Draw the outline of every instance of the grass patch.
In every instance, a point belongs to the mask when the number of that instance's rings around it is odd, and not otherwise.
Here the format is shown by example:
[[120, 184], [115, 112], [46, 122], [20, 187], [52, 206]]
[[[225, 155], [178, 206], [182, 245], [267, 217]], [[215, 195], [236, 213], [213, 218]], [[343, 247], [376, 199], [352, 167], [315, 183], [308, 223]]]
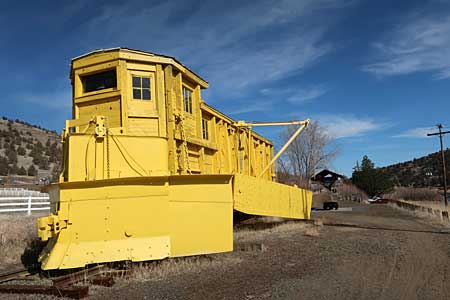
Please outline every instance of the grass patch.
[[438, 190], [433, 188], [424, 188], [402, 187], [397, 187], [394, 192], [389, 194], [385, 195], [385, 198], [397, 200], [420, 201], [438, 201], [442, 200], [442, 197]]
[[225, 254], [205, 255], [189, 257], [165, 259], [166, 260], [142, 263], [139, 267], [134, 267], [130, 276], [125, 280], [141, 281], [156, 281], [163, 280], [167, 278], [188, 273], [200, 273], [207, 269], [213, 269], [218, 271], [226, 269], [233, 265], [239, 264], [242, 260], [242, 258], [235, 256], [230, 253]]
[[37, 220], [37, 216], [11, 215], [0, 215], [0, 264], [14, 264], [22, 262], [22, 259], [29, 260], [33, 260], [32, 256], [34, 252], [32, 250], [36, 248], [38, 243], [37, 230], [36, 224]]
[[[139, 281], [157, 281], [166, 279], [169, 277], [186, 274], [199, 273], [206, 270], [213, 270], [219, 272], [227, 269], [238, 264], [244, 260], [245, 256], [248, 251], [257, 252], [262, 252], [261, 255], [265, 255], [263, 252], [267, 249], [264, 242], [272, 236], [283, 237], [288, 237], [294, 234], [299, 234], [312, 237], [317, 237], [320, 233], [320, 225], [315, 225], [292, 221], [285, 222], [285, 220], [280, 218], [263, 217], [258, 219], [259, 224], [270, 224], [271, 226], [264, 229], [253, 229], [241, 228], [234, 231], [234, 252], [209, 255], [202, 255], [191, 257], [164, 259], [166, 260], [143, 263], [138, 267], [134, 268], [130, 276], [124, 280]], [[259, 245], [262, 247], [250, 247], [246, 250], [242, 250], [243, 246], [250, 246]]]

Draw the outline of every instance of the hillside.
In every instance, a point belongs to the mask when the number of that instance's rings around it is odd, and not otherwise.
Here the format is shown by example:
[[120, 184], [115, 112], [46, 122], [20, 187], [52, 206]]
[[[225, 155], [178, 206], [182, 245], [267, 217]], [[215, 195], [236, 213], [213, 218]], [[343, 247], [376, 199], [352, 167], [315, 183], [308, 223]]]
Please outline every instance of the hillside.
[[28, 123], [20, 120], [11, 120], [3, 116], [0, 120], [0, 176], [8, 176], [15, 181], [26, 180], [26, 177], [43, 179], [44, 178], [53, 181], [58, 178], [62, 157], [62, 149], [59, 136], [55, 131], [51, 131]]
[[[438, 187], [442, 186], [442, 165], [440, 152], [437, 152], [408, 161], [384, 167], [379, 168], [391, 175], [396, 185], [401, 186], [426, 187]], [[447, 173], [450, 169], [450, 149], [445, 150]]]

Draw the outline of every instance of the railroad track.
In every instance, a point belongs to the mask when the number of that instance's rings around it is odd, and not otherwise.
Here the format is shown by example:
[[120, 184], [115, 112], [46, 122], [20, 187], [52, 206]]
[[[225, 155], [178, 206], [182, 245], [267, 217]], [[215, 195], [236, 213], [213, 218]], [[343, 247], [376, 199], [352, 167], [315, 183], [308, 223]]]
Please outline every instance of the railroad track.
[[27, 268], [21, 265], [11, 265], [13, 266], [9, 266], [0, 272], [0, 283], [6, 282], [15, 279], [27, 276], [31, 274]]
[[81, 299], [88, 296], [89, 290], [89, 284], [99, 285], [109, 287], [114, 286], [114, 276], [118, 274], [122, 276], [128, 271], [124, 270], [112, 270], [106, 265], [99, 265], [86, 268], [85, 269], [71, 272], [58, 276], [51, 276], [39, 270], [30, 270], [21, 265], [8, 266], [2, 271], [0, 271], [0, 299], [2, 294], [43, 294], [76, 299]]

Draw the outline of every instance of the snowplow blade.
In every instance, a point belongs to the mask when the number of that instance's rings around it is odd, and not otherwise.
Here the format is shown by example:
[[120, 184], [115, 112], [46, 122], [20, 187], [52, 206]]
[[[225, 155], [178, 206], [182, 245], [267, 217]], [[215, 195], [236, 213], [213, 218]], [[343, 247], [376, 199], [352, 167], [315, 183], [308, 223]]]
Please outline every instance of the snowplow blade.
[[236, 174], [234, 177], [234, 190], [233, 194], [234, 202], [234, 209], [247, 214], [302, 219], [309, 219], [310, 217], [312, 202], [312, 192], [308, 190], [269, 181], [246, 175]]
[[42, 240], [50, 239], [40, 257], [42, 270], [78, 268], [89, 264], [118, 261], [141, 261], [162, 259], [168, 257], [173, 257], [232, 251], [233, 243], [233, 217], [231, 175], [180, 175], [174, 176], [127, 178], [54, 184], [49, 189], [55, 210], [52, 216], [38, 219], [38, 233]]

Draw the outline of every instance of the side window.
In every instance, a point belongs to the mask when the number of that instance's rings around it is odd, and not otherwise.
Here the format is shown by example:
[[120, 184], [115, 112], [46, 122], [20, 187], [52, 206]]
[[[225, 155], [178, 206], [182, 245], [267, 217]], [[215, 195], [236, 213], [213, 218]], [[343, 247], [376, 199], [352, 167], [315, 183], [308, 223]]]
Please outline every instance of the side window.
[[183, 94], [184, 110], [184, 111], [189, 113], [192, 114], [192, 91], [189, 89], [185, 87], [183, 87], [182, 90]]
[[208, 140], [209, 138], [209, 123], [207, 119], [202, 118], [202, 135], [203, 139]]
[[133, 98], [135, 100], [151, 100], [151, 84], [150, 77], [132, 75]]
[[116, 88], [117, 86], [116, 69], [111, 70], [93, 74], [94, 75], [87, 75], [82, 77], [83, 91], [85, 93], [106, 89], [111, 88]]

